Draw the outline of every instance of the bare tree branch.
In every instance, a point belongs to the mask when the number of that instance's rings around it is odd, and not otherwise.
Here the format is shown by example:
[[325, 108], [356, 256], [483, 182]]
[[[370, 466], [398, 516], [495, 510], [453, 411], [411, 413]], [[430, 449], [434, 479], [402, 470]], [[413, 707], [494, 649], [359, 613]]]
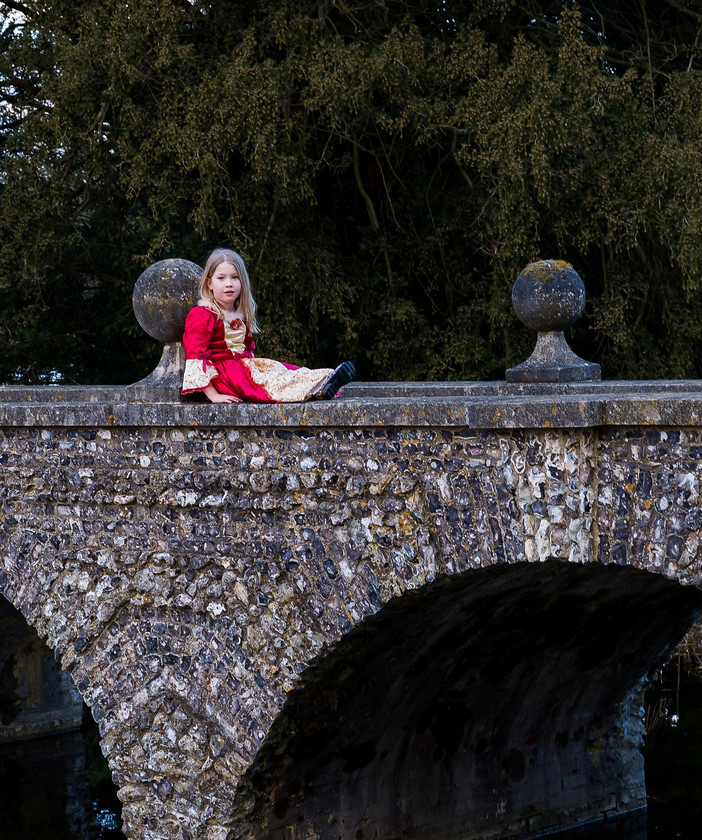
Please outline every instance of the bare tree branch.
[[1, 2], [0, 5], [21, 13], [22, 14], [28, 17], [31, 17], [31, 12], [30, 8], [22, 3], [16, 2], [12, 2], [12, 0], [2, 0], [2, 4]]
[[702, 20], [702, 13], [696, 12], [684, 6], [680, 3], [675, 0], [665, 0], [666, 3], [672, 7], [685, 14], [696, 19]]

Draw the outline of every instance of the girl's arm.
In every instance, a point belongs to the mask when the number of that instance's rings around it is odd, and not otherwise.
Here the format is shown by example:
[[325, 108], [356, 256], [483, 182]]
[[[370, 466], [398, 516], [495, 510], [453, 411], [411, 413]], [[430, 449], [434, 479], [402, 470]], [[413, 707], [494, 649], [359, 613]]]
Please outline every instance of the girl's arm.
[[214, 313], [201, 306], [196, 306], [187, 315], [185, 324], [183, 340], [186, 358], [186, 364], [182, 389], [182, 393], [190, 393], [200, 391], [206, 391], [210, 384], [211, 379], [217, 375], [217, 370], [208, 360], [210, 344], [217, 317]]
[[251, 355], [253, 358], [253, 352], [256, 346], [251, 332], [248, 325], [246, 326], [245, 341], [245, 348]]

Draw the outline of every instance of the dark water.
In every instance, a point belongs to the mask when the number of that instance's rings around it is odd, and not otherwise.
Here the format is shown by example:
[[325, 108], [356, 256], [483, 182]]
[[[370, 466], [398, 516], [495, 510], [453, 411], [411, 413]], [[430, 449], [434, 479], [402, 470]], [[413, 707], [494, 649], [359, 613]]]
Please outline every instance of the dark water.
[[[84, 731], [36, 739], [18, 744], [0, 746], [0, 840], [125, 840], [120, 829], [119, 802], [105, 762], [99, 751], [95, 727], [91, 722]], [[647, 813], [636, 813], [606, 824], [600, 824], [549, 836], [553, 840], [697, 840], [702, 836], [702, 680], [677, 672], [674, 666], [668, 668], [664, 679], [657, 683], [647, 697], [647, 715], [650, 723], [645, 750], [647, 787], [649, 798]]]
[[82, 731], [34, 739], [10, 745], [0, 745], [0, 840], [125, 840], [120, 828], [120, 804], [105, 761], [99, 750], [96, 727], [92, 722]]
[[699, 840], [702, 834], [702, 679], [679, 671], [672, 665], [666, 669], [665, 677], [647, 696], [647, 710], [654, 723], [649, 729], [645, 745], [646, 779], [648, 798], [648, 840]]

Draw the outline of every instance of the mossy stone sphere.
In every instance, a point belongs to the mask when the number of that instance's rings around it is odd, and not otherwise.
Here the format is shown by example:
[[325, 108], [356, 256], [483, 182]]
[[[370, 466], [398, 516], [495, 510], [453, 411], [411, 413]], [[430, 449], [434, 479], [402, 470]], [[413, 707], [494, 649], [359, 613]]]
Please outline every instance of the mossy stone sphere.
[[170, 343], [182, 340], [186, 316], [192, 307], [196, 305], [199, 295], [199, 284], [203, 269], [196, 264], [184, 259], [165, 259], [149, 266], [139, 277], [133, 290], [133, 309], [138, 322], [150, 336], [165, 343]]
[[522, 323], [528, 327], [540, 332], [561, 331], [576, 322], [584, 310], [586, 297], [584, 285], [580, 277], [570, 264], [559, 260], [544, 260], [529, 264], [517, 277], [512, 290], [512, 301], [515, 312]]

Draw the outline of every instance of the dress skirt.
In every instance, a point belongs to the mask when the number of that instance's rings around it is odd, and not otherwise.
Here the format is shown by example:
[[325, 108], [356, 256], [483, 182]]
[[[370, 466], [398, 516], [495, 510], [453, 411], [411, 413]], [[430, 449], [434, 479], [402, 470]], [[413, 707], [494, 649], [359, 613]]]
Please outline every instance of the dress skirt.
[[326, 380], [333, 371], [331, 368], [311, 369], [288, 364], [265, 358], [255, 357], [211, 362], [207, 361], [207, 367], [213, 366], [217, 372], [210, 380], [218, 392], [231, 395], [247, 402], [270, 402], [283, 403], [300, 402], [312, 399], [318, 394]]

